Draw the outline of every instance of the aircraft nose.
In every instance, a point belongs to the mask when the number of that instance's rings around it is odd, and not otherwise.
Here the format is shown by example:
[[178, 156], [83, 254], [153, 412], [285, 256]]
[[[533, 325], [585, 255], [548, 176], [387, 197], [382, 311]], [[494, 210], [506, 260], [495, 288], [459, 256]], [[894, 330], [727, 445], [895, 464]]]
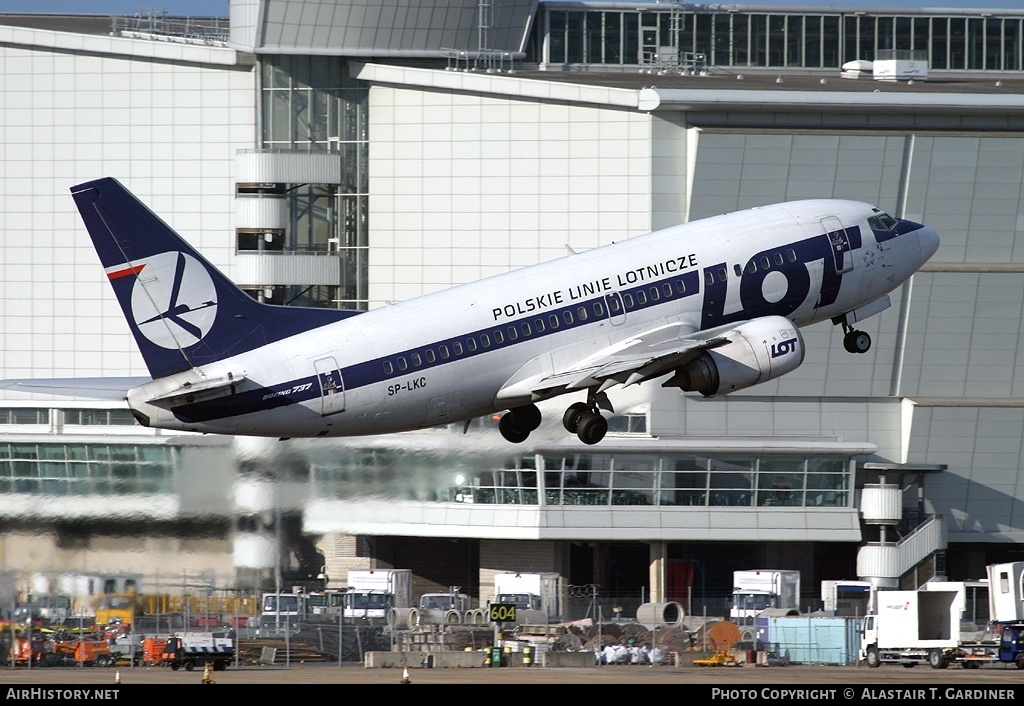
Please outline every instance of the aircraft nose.
[[939, 247], [940, 243], [940, 239], [938, 233], [931, 228], [924, 226], [917, 232], [921, 255], [921, 259], [922, 263], [927, 261], [935, 254]]

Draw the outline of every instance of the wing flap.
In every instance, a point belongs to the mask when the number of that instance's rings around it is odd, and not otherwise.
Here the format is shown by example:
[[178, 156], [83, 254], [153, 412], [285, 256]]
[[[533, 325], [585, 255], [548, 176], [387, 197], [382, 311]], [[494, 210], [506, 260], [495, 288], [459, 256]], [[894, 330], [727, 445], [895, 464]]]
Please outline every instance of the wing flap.
[[731, 339], [718, 335], [707, 337], [705, 331], [700, 338], [689, 324], [671, 323], [651, 329], [560, 369], [541, 372], [528, 377], [509, 381], [499, 394], [500, 399], [519, 398], [527, 395], [536, 401], [562, 392], [597, 387], [601, 392], [616, 385], [629, 386], [667, 373], [684, 364], [704, 351], [726, 344]]

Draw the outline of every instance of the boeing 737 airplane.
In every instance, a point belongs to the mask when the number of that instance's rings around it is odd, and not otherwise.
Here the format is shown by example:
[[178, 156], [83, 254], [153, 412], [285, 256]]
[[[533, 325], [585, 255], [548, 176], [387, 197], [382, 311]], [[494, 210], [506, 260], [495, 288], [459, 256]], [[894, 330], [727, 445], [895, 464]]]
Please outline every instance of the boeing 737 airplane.
[[662, 379], [661, 385], [716, 398], [796, 370], [806, 356], [800, 327], [827, 320], [843, 327], [845, 348], [852, 353], [867, 353], [872, 340], [854, 324], [889, 307], [888, 293], [906, 281], [936, 252], [940, 239], [932, 228], [895, 217], [869, 204], [846, 200], [804, 200], [759, 207], [684, 224], [365, 312], [273, 306], [260, 303], [238, 288], [115, 179], [105, 178], [73, 186], [72, 195], [148, 368], [152, 379], [7, 380], [5, 389], [125, 400], [143, 426], [182, 431], [276, 437], [330, 437], [391, 433], [457, 422], [501, 412], [499, 431], [508, 442], [521, 443], [542, 423], [538, 402], [573, 392], [587, 397], [566, 407], [561, 424], [584, 444], [597, 444], [607, 433], [608, 389]]

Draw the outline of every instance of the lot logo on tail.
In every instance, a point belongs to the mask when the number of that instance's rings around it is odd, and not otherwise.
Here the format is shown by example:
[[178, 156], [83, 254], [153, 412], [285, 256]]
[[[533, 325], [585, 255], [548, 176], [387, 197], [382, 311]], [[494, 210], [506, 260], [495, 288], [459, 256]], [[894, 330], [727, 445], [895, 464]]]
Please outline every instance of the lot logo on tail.
[[215, 321], [217, 308], [215, 286], [206, 268], [195, 258], [185, 253], [174, 251], [162, 253], [107, 272], [111, 280], [132, 274], [136, 277], [131, 296], [131, 310], [134, 321], [142, 335], [159, 347], [170, 349], [186, 348], [199, 342], [211, 329]]

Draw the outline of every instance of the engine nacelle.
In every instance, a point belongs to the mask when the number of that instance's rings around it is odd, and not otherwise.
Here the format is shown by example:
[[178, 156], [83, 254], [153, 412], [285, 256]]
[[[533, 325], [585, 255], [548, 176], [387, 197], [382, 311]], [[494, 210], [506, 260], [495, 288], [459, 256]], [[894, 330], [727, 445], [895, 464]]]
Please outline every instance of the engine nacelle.
[[729, 339], [729, 343], [717, 348], [707, 350], [680, 368], [663, 386], [680, 388], [684, 391], [698, 392], [706, 397], [717, 397], [777, 378], [799, 367], [805, 356], [804, 340], [798, 328], [783, 316], [767, 316], [743, 323], [721, 336]]

